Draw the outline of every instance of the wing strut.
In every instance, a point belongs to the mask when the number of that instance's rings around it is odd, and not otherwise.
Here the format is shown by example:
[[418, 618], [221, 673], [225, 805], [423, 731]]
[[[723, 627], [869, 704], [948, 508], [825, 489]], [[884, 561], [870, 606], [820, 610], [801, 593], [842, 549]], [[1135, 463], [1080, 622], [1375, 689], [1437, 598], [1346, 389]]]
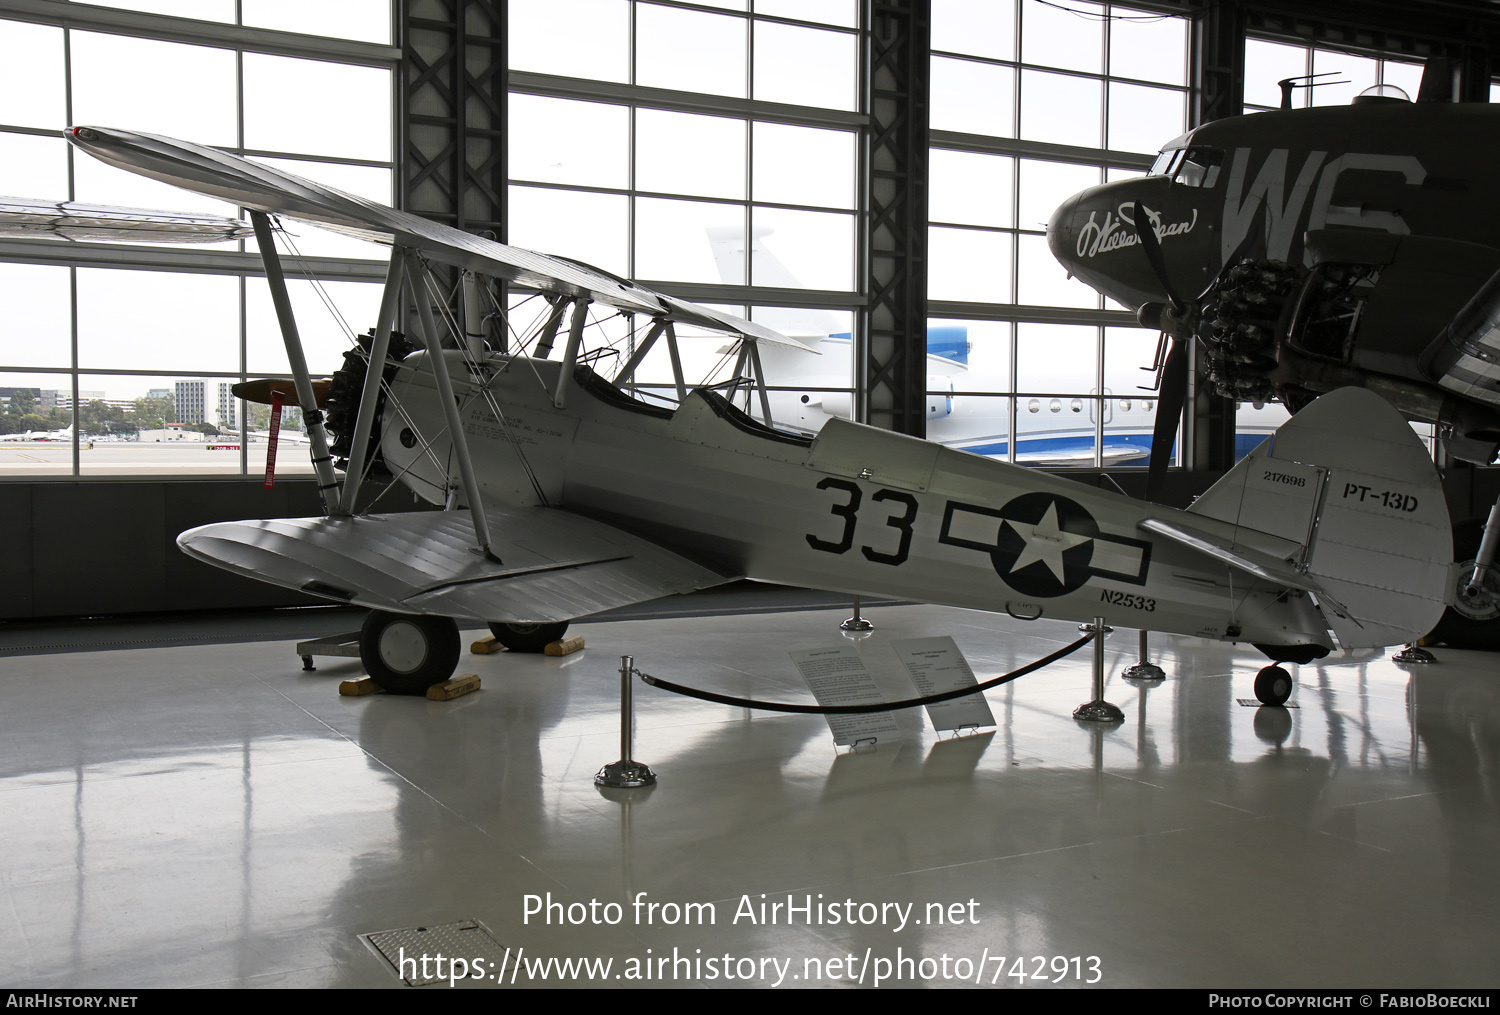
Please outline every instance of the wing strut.
[[617, 387], [633, 380], [635, 371], [668, 325], [664, 319], [656, 319], [639, 345], [626, 363], [620, 370], [614, 381]]
[[588, 313], [591, 304], [589, 300], [581, 298], [575, 301], [568, 338], [553, 398], [554, 406], [559, 409], [565, 408], [566, 399], [582, 342], [582, 334], [586, 326]]
[[392, 251], [362, 390], [346, 474], [343, 503], [350, 514], [354, 511], [363, 476], [374, 417], [384, 376], [384, 370], [406, 256], [404, 248], [394, 247]]
[[439, 393], [466, 497], [470, 508], [481, 553], [498, 562], [491, 549], [491, 538], [480, 497], [480, 493], [445, 358], [440, 345], [430, 303], [424, 288], [419, 257], [404, 258], [408, 285], [419, 312], [419, 319], [429, 361]]
[[483, 362], [486, 357], [485, 340], [483, 332], [483, 313], [482, 300], [484, 281], [475, 272], [466, 270], [462, 274], [462, 284], [464, 299], [464, 343], [472, 360], [476, 362]]
[[757, 345], [754, 341], [747, 339], [742, 339], [748, 347], [750, 365], [753, 371], [755, 384], [758, 391], [764, 421], [767, 427], [774, 427], [766, 384], [766, 380]]
[[679, 349], [676, 338], [674, 324], [669, 321], [666, 328], [666, 335], [675, 384], [677, 389], [679, 404], [687, 399], [687, 391], [681, 361]]
[[564, 297], [559, 296], [551, 301], [551, 308], [539, 332], [537, 341], [533, 354], [535, 359], [545, 359], [549, 358], [561, 320], [569, 301]]
[[338, 480], [335, 475], [321, 412], [318, 408], [278, 255], [273, 232], [266, 213], [252, 210], [250, 214], [293, 376], [300, 406], [310, 439], [313, 466], [317, 477], [319, 496], [328, 515], [347, 514], [341, 505]]

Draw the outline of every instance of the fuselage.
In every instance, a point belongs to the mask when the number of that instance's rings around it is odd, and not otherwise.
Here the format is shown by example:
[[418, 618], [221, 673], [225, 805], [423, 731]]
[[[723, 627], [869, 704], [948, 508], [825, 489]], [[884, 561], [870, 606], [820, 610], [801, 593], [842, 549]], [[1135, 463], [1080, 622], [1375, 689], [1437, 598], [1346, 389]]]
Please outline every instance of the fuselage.
[[1149, 175], [1090, 188], [1065, 201], [1055, 212], [1047, 230], [1051, 250], [1070, 272], [1131, 309], [1167, 298], [1140, 250], [1136, 224], [1138, 206], [1158, 237], [1169, 280], [1183, 299], [1193, 299], [1229, 264], [1248, 257], [1302, 264], [1307, 232], [1325, 229], [1434, 237], [1495, 248], [1500, 213], [1486, 191], [1500, 165], [1500, 150], [1480, 142], [1500, 129], [1500, 106], [1481, 103], [1414, 103], [1378, 100], [1369, 104], [1264, 112], [1210, 122], [1168, 142]]
[[[1142, 518], [1165, 510], [1076, 483], [906, 436], [831, 419], [814, 440], [772, 431], [707, 390], [695, 392], [675, 411], [638, 402], [582, 370], [558, 407], [554, 402], [559, 366], [553, 361], [493, 356], [483, 396], [461, 390], [467, 372], [456, 352], [449, 362], [483, 498], [494, 505], [547, 505], [592, 516], [751, 578], [855, 594], [887, 596], [1019, 616], [1087, 620], [1098, 616], [1121, 626], [1277, 645], [1331, 645], [1325, 626], [1305, 597], [1229, 569], [1189, 549], [1137, 529]], [[455, 484], [447, 440], [425, 448], [417, 433], [441, 434], [442, 422], [423, 353], [405, 361], [392, 390], [408, 417], [383, 421], [382, 451], [387, 462], [419, 496], [441, 504]]]
[[[1149, 175], [1082, 191], [1058, 208], [1049, 225], [1049, 245], [1069, 272], [1179, 339], [1200, 339], [1200, 368], [1217, 392], [1244, 402], [1282, 401], [1293, 410], [1338, 387], [1361, 386], [1377, 391], [1411, 420], [1442, 425], [1450, 455], [1477, 462], [1492, 461], [1500, 444], [1500, 395], [1462, 370], [1449, 377], [1471, 336], [1445, 337], [1462, 310], [1500, 275], [1500, 209], [1489, 195], [1489, 180], [1500, 166], [1500, 153], [1478, 141], [1500, 129], [1500, 106], [1481, 103], [1423, 103], [1375, 99], [1348, 106], [1265, 112], [1211, 122], [1167, 144]], [[1140, 242], [1143, 228], [1158, 242], [1159, 266]]]

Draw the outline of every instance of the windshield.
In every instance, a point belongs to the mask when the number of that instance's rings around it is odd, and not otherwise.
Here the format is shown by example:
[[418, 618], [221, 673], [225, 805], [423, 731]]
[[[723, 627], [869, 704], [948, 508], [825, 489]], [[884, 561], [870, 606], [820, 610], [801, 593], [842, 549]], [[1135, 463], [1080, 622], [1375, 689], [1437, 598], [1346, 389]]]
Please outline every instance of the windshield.
[[1186, 150], [1185, 156], [1176, 169], [1175, 182], [1182, 185], [1196, 187], [1212, 187], [1216, 182], [1223, 159], [1223, 152], [1217, 149], [1202, 147], [1194, 147]]
[[1184, 151], [1180, 148], [1168, 148], [1161, 151], [1148, 172], [1148, 175], [1169, 175], [1175, 170], [1177, 161]]

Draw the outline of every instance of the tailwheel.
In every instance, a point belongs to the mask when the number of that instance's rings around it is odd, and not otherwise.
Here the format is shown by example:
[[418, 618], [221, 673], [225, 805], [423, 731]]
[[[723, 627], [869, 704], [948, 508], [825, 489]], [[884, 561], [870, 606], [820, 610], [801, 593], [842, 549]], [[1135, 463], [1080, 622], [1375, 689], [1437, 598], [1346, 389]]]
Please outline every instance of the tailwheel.
[[383, 689], [395, 694], [424, 695], [430, 686], [449, 679], [457, 666], [460, 650], [458, 626], [452, 618], [423, 615], [396, 614], [372, 610], [362, 626], [359, 643], [361, 659], [368, 675]]
[[562, 638], [568, 629], [569, 621], [550, 623], [505, 623], [491, 622], [488, 626], [497, 641], [511, 651], [536, 653], [544, 650], [547, 645]]
[[1272, 665], [1262, 668], [1257, 674], [1254, 685], [1256, 696], [1262, 704], [1272, 706], [1282, 706], [1289, 699], [1293, 686], [1293, 680], [1289, 672], [1280, 666]]

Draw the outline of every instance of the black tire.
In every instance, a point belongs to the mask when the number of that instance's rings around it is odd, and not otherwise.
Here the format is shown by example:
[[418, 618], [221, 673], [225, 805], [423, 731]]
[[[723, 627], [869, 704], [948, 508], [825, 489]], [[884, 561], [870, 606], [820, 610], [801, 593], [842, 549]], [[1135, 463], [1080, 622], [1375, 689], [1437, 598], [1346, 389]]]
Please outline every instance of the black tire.
[[1477, 555], [1484, 528], [1483, 519], [1471, 519], [1454, 526], [1454, 556], [1459, 565], [1454, 593], [1454, 604], [1448, 607], [1428, 637], [1455, 648], [1489, 650], [1500, 650], [1500, 574], [1492, 568], [1478, 597], [1471, 599], [1463, 595]]
[[1254, 687], [1257, 698], [1262, 704], [1270, 706], [1283, 706], [1290, 696], [1294, 685], [1293, 679], [1288, 671], [1279, 666], [1271, 665], [1261, 669], [1256, 676]]
[[543, 651], [547, 645], [562, 638], [568, 629], [569, 622], [545, 623], [503, 623], [491, 622], [488, 626], [497, 641], [511, 651], [520, 652], [538, 653]]
[[452, 618], [422, 615], [397, 614], [371, 610], [362, 627], [360, 637], [360, 656], [366, 671], [379, 686], [392, 694], [424, 695], [428, 687], [451, 678], [459, 660], [460, 644], [458, 626]]

